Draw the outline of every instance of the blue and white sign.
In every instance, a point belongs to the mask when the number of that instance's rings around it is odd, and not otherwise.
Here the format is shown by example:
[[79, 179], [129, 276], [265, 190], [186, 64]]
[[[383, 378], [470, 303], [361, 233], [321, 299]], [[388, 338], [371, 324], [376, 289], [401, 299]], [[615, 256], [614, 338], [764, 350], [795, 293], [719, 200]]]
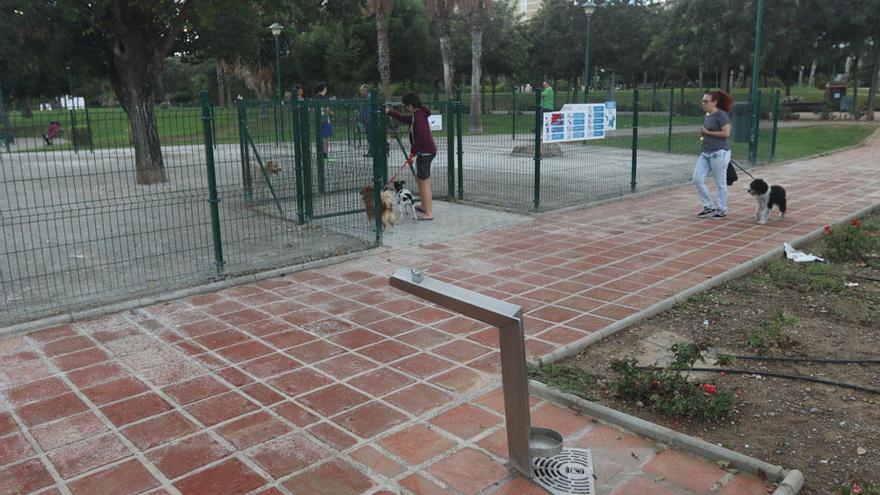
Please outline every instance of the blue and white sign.
[[559, 112], [548, 112], [544, 114], [543, 142], [561, 142], [599, 139], [603, 139], [607, 129], [616, 129], [616, 102], [610, 102], [603, 104], [565, 104]]

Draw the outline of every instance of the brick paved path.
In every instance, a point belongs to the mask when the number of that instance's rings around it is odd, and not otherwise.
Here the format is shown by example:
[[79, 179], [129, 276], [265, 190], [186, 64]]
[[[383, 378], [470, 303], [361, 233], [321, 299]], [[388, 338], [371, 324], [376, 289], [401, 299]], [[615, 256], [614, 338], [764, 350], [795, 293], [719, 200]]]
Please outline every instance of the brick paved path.
[[[789, 188], [789, 218], [763, 226], [754, 225], [752, 203], [738, 182], [727, 221], [695, 219], [699, 204], [691, 187], [540, 219], [440, 244], [396, 250], [325, 268], [70, 325], [0, 339], [0, 494], [240, 494], [473, 493], [522, 494], [543, 492], [507, 470], [496, 331], [388, 288], [387, 277], [398, 266], [426, 268], [431, 276], [522, 305], [526, 312], [527, 349], [531, 358], [551, 352], [691, 286], [869, 204], [880, 203], [880, 139], [875, 135], [866, 147], [759, 172]], [[532, 424], [558, 429], [568, 445], [593, 448], [600, 494], [763, 494], [764, 483], [746, 476], [728, 474], [709, 462], [682, 453], [533, 398]]]

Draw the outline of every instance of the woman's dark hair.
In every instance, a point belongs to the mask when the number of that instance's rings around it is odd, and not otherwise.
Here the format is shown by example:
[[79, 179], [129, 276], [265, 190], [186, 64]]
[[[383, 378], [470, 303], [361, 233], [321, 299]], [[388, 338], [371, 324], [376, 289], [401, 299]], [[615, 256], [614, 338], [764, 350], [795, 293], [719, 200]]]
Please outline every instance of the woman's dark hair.
[[297, 83], [295, 86], [297, 92], [304, 89], [302, 85], [303, 84]]
[[711, 91], [704, 93], [710, 96], [715, 103], [716, 101], [716, 107], [728, 113], [732, 111], [733, 103], [733, 97], [729, 94], [721, 90]]
[[414, 92], [409, 92], [404, 94], [402, 98], [402, 103], [405, 105], [409, 105], [414, 108], [418, 108], [423, 107], [419, 96]]
[[317, 87], [317, 91], [315, 92], [319, 93], [326, 89], [327, 88], [327, 84], [325, 83], [319, 83]]

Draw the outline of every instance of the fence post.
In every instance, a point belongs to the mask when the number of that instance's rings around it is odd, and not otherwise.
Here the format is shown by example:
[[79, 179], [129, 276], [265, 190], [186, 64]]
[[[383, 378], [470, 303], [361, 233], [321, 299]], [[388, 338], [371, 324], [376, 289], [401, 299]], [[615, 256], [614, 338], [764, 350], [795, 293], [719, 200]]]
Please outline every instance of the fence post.
[[463, 158], [462, 117], [462, 90], [460, 86], [456, 91], [456, 123], [457, 147], [456, 151], [458, 156], [458, 199], [463, 200]]
[[5, 110], [5, 105], [3, 91], [2, 80], [0, 80], [0, 120], [2, 120], [3, 131], [2, 138], [6, 151], [10, 153], [10, 144], [11, 136], [9, 128], [9, 123], [7, 114]]
[[780, 104], [780, 92], [781, 91], [777, 90], [774, 95], [773, 110], [773, 122], [771, 144], [771, 149], [770, 160], [771, 162], [775, 160], [777, 139], [778, 119]]
[[540, 184], [541, 170], [540, 172], [541, 158], [542, 135], [543, 127], [543, 108], [541, 100], [541, 94], [540, 90], [534, 89], [535, 99], [535, 121], [534, 140], [535, 144], [534, 151], [534, 195], [533, 200], [534, 206], [534, 210], [538, 212], [540, 205]]
[[322, 100], [315, 100], [315, 120], [316, 146], [318, 182], [318, 193], [325, 194], [325, 159], [323, 151], [322, 121], [323, 117], [321, 104], [330, 104]]
[[[89, 149], [92, 154], [94, 153], [94, 139], [91, 128], [90, 121], [89, 111], [87, 106], [84, 106], [84, 110], [86, 122], [87, 134]], [[216, 132], [213, 133], [216, 135]]]
[[674, 110], [674, 93], [675, 89], [672, 84], [670, 88], [669, 113], [668, 126], [667, 149], [667, 153], [671, 153], [672, 135], [672, 130]]
[[759, 89], [753, 99], [754, 101], [751, 116], [751, 129], [749, 145], [749, 162], [753, 167], [757, 162], [758, 140], [761, 99], [761, 92]]
[[224, 262], [221, 236], [219, 212], [219, 202], [216, 179], [213, 146], [213, 134], [211, 122], [212, 118], [210, 104], [207, 92], [201, 91], [202, 114], [205, 142], [205, 148], [210, 209], [214, 252], [214, 259], [218, 277], [223, 279], [225, 262]]
[[241, 163], [242, 183], [244, 196], [246, 204], [251, 204], [252, 200], [252, 183], [251, 170], [249, 162], [249, 149], [247, 145], [247, 125], [246, 108], [243, 100], [237, 100], [237, 104], [239, 125], [239, 136]]
[[[304, 201], [303, 155], [304, 155], [301, 131], [301, 121], [302, 103], [295, 98], [291, 99], [291, 109], [292, 121], [291, 126], [294, 144], [294, 158], [296, 190], [297, 224], [302, 226], [305, 222]], [[292, 91], [292, 94], [296, 94], [295, 86]]]
[[634, 88], [633, 97], [633, 115], [632, 134], [631, 157], [631, 192], [635, 192], [637, 183], [636, 179], [637, 173], [638, 138], [639, 92], [638, 88]]
[[516, 101], [516, 86], [514, 85], [512, 89], [512, 140], [516, 140], [516, 116], [517, 112]]
[[[311, 145], [309, 115], [311, 103], [307, 102], [301, 102], [301, 119], [300, 123], [301, 135], [302, 165], [304, 196], [305, 217], [312, 218], [314, 214], [313, 199], [311, 159]], [[321, 152], [321, 148], [317, 148], [318, 156]]]
[[455, 109], [454, 98], [446, 101], [447, 141], [447, 195], [450, 200], [455, 200]]
[[382, 234], [383, 226], [381, 216], [381, 192], [385, 185], [387, 170], [387, 165], [385, 149], [385, 134], [383, 131], [383, 124], [386, 119], [383, 108], [380, 105], [378, 97], [379, 91], [375, 87], [370, 93], [370, 102], [372, 115], [370, 132], [374, 133], [372, 142], [382, 143], [382, 151], [373, 153], [373, 186], [375, 242], [377, 246], [382, 246]]

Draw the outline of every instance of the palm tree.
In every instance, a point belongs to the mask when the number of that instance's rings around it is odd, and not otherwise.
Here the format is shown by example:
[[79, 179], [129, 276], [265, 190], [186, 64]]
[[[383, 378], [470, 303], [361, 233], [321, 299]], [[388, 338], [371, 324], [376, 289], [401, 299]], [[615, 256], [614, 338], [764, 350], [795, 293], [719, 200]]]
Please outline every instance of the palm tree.
[[482, 68], [482, 37], [486, 22], [487, 15], [491, 14], [493, 6], [492, 0], [458, 0], [458, 5], [468, 18], [469, 28], [472, 40], [472, 67], [471, 90], [471, 103], [469, 124], [471, 132], [482, 132], [480, 85]]
[[380, 91], [386, 97], [388, 97], [391, 75], [390, 45], [388, 27], [388, 18], [393, 8], [393, 0], [369, 0], [367, 8], [369, 15], [375, 15], [376, 19], [377, 32], [378, 58], [378, 70], [380, 75], [381, 83]]
[[443, 65], [444, 77], [444, 87], [447, 100], [452, 99], [452, 90], [454, 82], [454, 66], [453, 53], [451, 41], [451, 23], [450, 18], [456, 4], [456, 0], [425, 0], [426, 6], [431, 17], [436, 23], [439, 34], [440, 51]]

